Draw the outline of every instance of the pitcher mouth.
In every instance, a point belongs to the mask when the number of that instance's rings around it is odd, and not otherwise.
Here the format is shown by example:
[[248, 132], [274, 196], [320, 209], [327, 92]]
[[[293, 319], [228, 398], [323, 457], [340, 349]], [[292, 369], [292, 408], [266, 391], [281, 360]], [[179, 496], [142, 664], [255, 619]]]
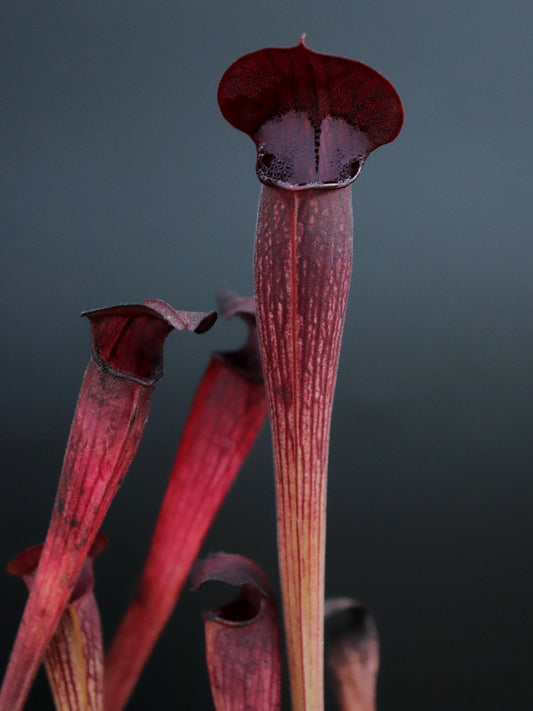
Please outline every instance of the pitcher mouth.
[[398, 95], [390, 83], [375, 70], [357, 61], [318, 53], [308, 49], [302, 40], [298, 45], [289, 49], [269, 48], [240, 57], [226, 72], [219, 85], [218, 100], [222, 113], [231, 125], [249, 135], [255, 143], [257, 151], [256, 171], [259, 179], [264, 184], [290, 190], [320, 189], [345, 187], [356, 179], [369, 153], [376, 148], [393, 140], [400, 130], [403, 120], [403, 108]]

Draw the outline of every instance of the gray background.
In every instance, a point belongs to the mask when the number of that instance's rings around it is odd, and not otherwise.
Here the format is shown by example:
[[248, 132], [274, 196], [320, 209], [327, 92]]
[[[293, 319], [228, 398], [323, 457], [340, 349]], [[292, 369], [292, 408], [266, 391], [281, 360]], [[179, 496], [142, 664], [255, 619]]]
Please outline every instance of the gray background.
[[[0, 534], [0, 565], [45, 536], [71, 417], [89, 351], [88, 326], [77, 316], [83, 309], [159, 296], [182, 309], [211, 309], [215, 289], [223, 280], [245, 295], [252, 291], [251, 261], [258, 192], [252, 143], [224, 122], [216, 105], [216, 88], [223, 71], [236, 57], [263, 46], [293, 46], [306, 31], [310, 48], [359, 59], [385, 73], [404, 100], [407, 121], [397, 141], [372, 155], [355, 185], [356, 259], [338, 386], [331, 445], [327, 593], [357, 595], [374, 610], [382, 636], [381, 710], [526, 711], [533, 708], [532, 653], [532, 443], [532, 278], [531, 119], [532, 13], [530, 1], [268, 2], [28, 2], [0, 2], [1, 112], [0, 116], [2, 392]], [[103, 528], [112, 543], [97, 565], [97, 589], [107, 638], [118, 620], [140, 569], [187, 407], [211, 350], [237, 345], [245, 331], [239, 323], [218, 326], [205, 336], [171, 335], [166, 347], [166, 376], [156, 391], [152, 413], [139, 454]], [[211, 598], [186, 593], [128, 708], [211, 708], [203, 660], [201, 611]], [[266, 427], [216, 522], [204, 549], [241, 552], [257, 559], [277, 585], [272, 472]], [[0, 574], [0, 664], [4, 667], [26, 595], [20, 582]], [[32, 694], [28, 709], [51, 708], [42, 678]]]

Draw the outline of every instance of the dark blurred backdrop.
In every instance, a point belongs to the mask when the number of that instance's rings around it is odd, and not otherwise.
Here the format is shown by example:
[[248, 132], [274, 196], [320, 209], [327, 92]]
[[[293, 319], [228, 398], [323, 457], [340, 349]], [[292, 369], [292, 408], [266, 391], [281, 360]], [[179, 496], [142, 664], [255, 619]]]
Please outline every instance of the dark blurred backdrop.
[[[258, 193], [252, 142], [225, 124], [216, 105], [217, 84], [226, 67], [241, 54], [267, 46], [294, 46], [304, 31], [311, 49], [357, 58], [384, 73], [397, 88], [405, 104], [406, 124], [397, 141], [372, 155], [354, 187], [356, 259], [334, 415], [330, 468], [327, 593], [357, 595], [373, 610], [382, 636], [379, 708], [400, 711], [527, 711], [533, 708], [532, 652], [532, 452], [533, 393], [531, 132], [533, 43], [531, 1], [280, 2], [71, 2], [0, 2], [1, 322], [2, 421], [1, 432], [0, 565], [45, 536], [73, 408], [89, 353], [88, 325], [77, 316], [83, 309], [159, 297], [181, 309], [212, 309], [214, 290], [224, 281], [243, 294], [250, 294], [254, 227]], [[158, 387], [141, 449], [103, 527], [112, 543], [97, 563], [97, 591], [108, 640], [139, 574], [186, 410], [211, 350], [237, 346], [245, 334], [242, 324], [219, 324], [207, 335], [172, 334], [166, 345], [166, 376]], [[185, 594], [142, 679], [129, 709], [210, 709], [200, 614], [210, 595]], [[252, 555], [277, 585], [272, 467], [266, 428], [218, 517], [204, 547]], [[21, 581], [0, 573], [0, 665], [5, 666], [26, 595]], [[42, 677], [29, 698], [28, 710], [52, 708]]]

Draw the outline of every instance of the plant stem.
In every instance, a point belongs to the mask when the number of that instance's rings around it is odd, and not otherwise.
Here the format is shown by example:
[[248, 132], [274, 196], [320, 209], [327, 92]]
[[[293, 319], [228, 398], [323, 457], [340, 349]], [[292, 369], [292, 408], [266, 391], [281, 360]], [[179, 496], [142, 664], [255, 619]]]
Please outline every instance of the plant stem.
[[292, 191], [263, 186], [260, 200], [256, 238], [255, 267], [257, 321], [272, 430], [276, 479], [279, 560], [293, 711], [321, 711], [323, 707], [323, 626], [327, 466], [331, 413], [352, 264], [352, 213], [350, 188]]

